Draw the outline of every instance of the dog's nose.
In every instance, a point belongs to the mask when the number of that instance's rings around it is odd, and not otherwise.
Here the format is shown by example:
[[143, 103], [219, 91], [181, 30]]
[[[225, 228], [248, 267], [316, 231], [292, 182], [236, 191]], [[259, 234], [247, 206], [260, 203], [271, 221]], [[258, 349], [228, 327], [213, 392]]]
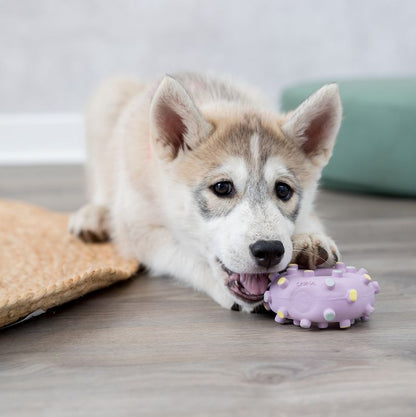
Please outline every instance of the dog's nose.
[[269, 241], [263, 240], [259, 240], [249, 246], [250, 250], [256, 261], [257, 265], [264, 267], [269, 268], [278, 264], [282, 258], [284, 253], [284, 247], [281, 241], [275, 240]]

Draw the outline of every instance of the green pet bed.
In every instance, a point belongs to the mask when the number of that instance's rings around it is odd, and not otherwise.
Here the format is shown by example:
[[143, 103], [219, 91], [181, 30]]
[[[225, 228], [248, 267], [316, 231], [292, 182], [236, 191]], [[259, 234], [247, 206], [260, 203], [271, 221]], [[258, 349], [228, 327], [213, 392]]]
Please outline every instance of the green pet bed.
[[[405, 79], [384, 79], [340, 81], [339, 85], [344, 111], [343, 121], [332, 159], [323, 172], [322, 185], [327, 188], [342, 190], [402, 196], [416, 196], [416, 77]], [[292, 86], [284, 90], [281, 99], [281, 107], [284, 112], [294, 109], [306, 98], [320, 87], [332, 81], [322, 81]]]

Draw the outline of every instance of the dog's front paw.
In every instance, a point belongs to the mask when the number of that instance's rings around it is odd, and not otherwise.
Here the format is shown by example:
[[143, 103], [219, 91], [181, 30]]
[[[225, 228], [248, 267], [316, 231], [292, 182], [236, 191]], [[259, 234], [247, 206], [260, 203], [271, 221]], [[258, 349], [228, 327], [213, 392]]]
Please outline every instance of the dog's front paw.
[[324, 234], [297, 234], [292, 237], [293, 249], [292, 262], [298, 264], [300, 268], [309, 269], [314, 269], [317, 267], [331, 267], [341, 258], [337, 247], [335, 243], [331, 238]]
[[109, 239], [108, 218], [109, 216], [108, 209], [103, 206], [91, 204], [87, 204], [71, 215], [69, 221], [69, 232], [86, 242], [101, 242]]

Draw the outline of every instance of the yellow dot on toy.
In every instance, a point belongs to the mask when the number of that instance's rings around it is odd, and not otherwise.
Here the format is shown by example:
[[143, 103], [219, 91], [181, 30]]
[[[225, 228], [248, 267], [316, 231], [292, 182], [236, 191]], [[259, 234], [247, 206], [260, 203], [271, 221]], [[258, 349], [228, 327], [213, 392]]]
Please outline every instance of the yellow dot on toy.
[[281, 277], [278, 281], [278, 285], [281, 285], [286, 282], [286, 278], [285, 277]]
[[282, 319], [286, 317], [285, 316], [284, 312], [283, 312], [280, 310], [278, 310], [277, 313], [278, 317]]
[[349, 293], [349, 297], [350, 301], [354, 302], [357, 301], [357, 290], [355, 289], [351, 289]]
[[369, 280], [372, 280], [371, 276], [368, 274], [364, 274], [364, 277]]

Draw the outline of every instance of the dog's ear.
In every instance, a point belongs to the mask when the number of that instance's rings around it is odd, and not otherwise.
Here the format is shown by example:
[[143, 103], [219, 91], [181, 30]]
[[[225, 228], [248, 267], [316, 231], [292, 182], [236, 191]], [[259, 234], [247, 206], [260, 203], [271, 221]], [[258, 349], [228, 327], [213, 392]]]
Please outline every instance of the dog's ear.
[[328, 162], [331, 156], [337, 134], [340, 127], [342, 116], [342, 106], [337, 84], [330, 84], [324, 86], [299, 105], [295, 111], [291, 113], [282, 126], [282, 130], [284, 134], [296, 142], [310, 159], [319, 167], [324, 167]]
[[176, 158], [181, 151], [186, 151], [191, 150], [198, 145], [199, 142], [207, 137], [213, 128], [212, 124], [205, 120], [200, 111], [184, 87], [176, 80], [169, 76], [165, 76], [161, 82], [153, 97], [150, 109], [150, 123], [152, 139], [159, 157], [163, 159], [172, 160]]

